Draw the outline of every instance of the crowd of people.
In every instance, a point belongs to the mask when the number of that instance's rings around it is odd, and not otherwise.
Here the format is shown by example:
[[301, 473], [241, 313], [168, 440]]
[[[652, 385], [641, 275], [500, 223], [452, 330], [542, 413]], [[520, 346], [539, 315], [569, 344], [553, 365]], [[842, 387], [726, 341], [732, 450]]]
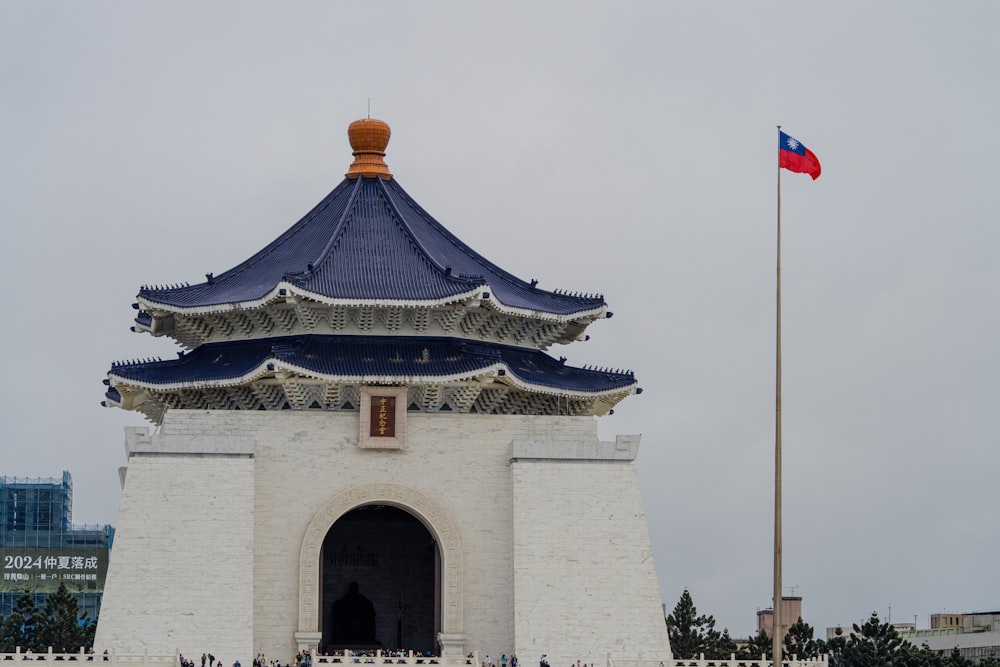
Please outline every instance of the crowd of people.
[[[263, 653], [259, 653], [253, 660], [253, 667], [291, 667], [292, 663], [283, 664], [277, 660], [268, 660]], [[200, 667], [224, 667], [222, 660], [209, 653], [202, 653], [200, 660]], [[301, 651], [295, 656], [294, 663], [295, 667], [312, 667], [312, 658], [308, 651]], [[181, 653], [179, 656], [180, 667], [199, 667], [195, 660], [187, 658]], [[241, 667], [241, 661], [237, 660], [233, 663], [232, 667]]]
[[[496, 662], [487, 654], [481, 662], [480, 667], [518, 667], [518, 659], [516, 655], [512, 655], [509, 657], [505, 654]], [[594, 663], [588, 664], [578, 660], [574, 663], [571, 663], [569, 667], [595, 667]], [[551, 667], [546, 654], [542, 654], [539, 663], [539, 667]], [[468, 658], [474, 658], [473, 654], [469, 653]]]
[[355, 664], [365, 664], [374, 663], [376, 658], [381, 657], [382, 662], [389, 663], [405, 664], [412, 657], [417, 664], [438, 664], [429, 650], [423, 653], [407, 649], [386, 649], [376, 650], [372, 649], [356, 650], [346, 649], [338, 650], [333, 653], [325, 652], [316, 658], [318, 664], [342, 663], [346, 659]]
[[[395, 658], [396, 664], [405, 664], [412, 657], [419, 664], [434, 664], [438, 662], [430, 652], [422, 653], [404, 649], [371, 650], [373, 649], [357, 650], [339, 650], [332, 654], [325, 652], [316, 658], [317, 664], [341, 664], [348, 660], [354, 664], [373, 664], [376, 658], [381, 658], [381, 662], [391, 664]], [[504, 654], [496, 661], [486, 654], [478, 667], [518, 667], [519, 661], [515, 654], [508, 656]], [[261, 653], [254, 658], [252, 667], [292, 667], [291, 663], [283, 665], [279, 660], [269, 660]], [[301, 651], [294, 657], [294, 667], [313, 667], [313, 656], [307, 651]], [[200, 667], [223, 667], [222, 661], [211, 654], [201, 654]], [[180, 667], [199, 667], [195, 662], [180, 654]], [[551, 667], [546, 654], [542, 654], [538, 667]], [[594, 663], [588, 664], [577, 660], [568, 667], [595, 667]], [[469, 652], [466, 663], [475, 665], [475, 654]], [[238, 659], [231, 667], [241, 667]]]
[[[380, 662], [404, 664], [412, 657], [417, 664], [439, 664], [430, 652], [422, 653], [406, 649], [376, 650], [359, 650], [345, 649], [332, 653], [325, 652], [315, 658], [316, 665], [349, 663], [356, 664], [374, 663], [377, 658], [381, 658]], [[314, 667], [314, 659], [309, 651], [301, 651], [295, 655], [294, 663], [282, 663], [278, 660], [270, 660], [262, 653], [257, 654], [253, 661], [252, 667], [299, 667]], [[180, 667], [224, 667], [222, 660], [209, 653], [201, 655], [200, 663], [181, 654], [179, 657]], [[238, 659], [231, 667], [242, 667]], [[510, 662], [509, 667], [516, 667], [516, 662]], [[507, 662], [501, 667], [508, 667]]]
[[[518, 667], [518, 659], [514, 653], [509, 657], [504, 653], [499, 660], [494, 662], [487, 653], [483, 659], [480, 667]], [[473, 654], [470, 653], [468, 657], [473, 659]], [[541, 667], [548, 667], [547, 664]]]
[[[575, 663], [571, 663], [569, 667], [595, 667], [595, 663], [586, 664], [588, 663], [581, 663], [578, 659]], [[547, 654], [543, 654], [540, 659], [539, 667], [550, 667], [550, 664], [547, 658]], [[661, 662], [659, 667], [663, 667], [663, 663]]]
[[[202, 653], [200, 660], [200, 667], [223, 667], [223, 662], [221, 658], [217, 658], [213, 655], [209, 653]], [[180, 667], [197, 667], [195, 661], [187, 658], [181, 653], [179, 656]], [[242, 667], [238, 659], [233, 663], [232, 667]]]

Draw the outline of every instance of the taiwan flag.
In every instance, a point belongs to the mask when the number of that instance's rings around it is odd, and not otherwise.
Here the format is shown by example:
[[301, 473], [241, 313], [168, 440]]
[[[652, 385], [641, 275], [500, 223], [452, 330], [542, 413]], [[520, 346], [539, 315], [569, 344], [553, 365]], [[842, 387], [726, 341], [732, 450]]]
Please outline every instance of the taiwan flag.
[[821, 170], [820, 162], [814, 153], [794, 138], [779, 130], [779, 168], [784, 168], [797, 173], [808, 173], [814, 181], [820, 176]]

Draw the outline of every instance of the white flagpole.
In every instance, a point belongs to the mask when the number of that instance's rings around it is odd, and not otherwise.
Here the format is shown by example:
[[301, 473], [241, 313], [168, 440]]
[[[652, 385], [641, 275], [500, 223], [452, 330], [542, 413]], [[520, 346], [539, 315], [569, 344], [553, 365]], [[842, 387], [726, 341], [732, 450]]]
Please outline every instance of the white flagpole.
[[[780, 152], [781, 148], [779, 143], [779, 162], [777, 178], [777, 235], [776, 290], [776, 383], [775, 406], [775, 479], [774, 502], [774, 570], [772, 644], [772, 653], [773, 665], [780, 665], [782, 658], [781, 608], [782, 594], [782, 566], [781, 562], [782, 550], [781, 495], [781, 428], [782, 424], [781, 391], [782, 366], [781, 359], [781, 221]], [[779, 141], [781, 125], [778, 125]]]

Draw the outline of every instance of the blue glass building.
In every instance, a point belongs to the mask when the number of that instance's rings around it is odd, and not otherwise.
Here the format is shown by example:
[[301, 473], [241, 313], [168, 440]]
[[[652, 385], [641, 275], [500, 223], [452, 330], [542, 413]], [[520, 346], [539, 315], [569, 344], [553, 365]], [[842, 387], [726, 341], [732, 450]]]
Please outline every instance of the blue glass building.
[[115, 530], [109, 525], [72, 525], [73, 484], [70, 472], [64, 471], [61, 477], [39, 478], [0, 476], [0, 604], [0, 614], [9, 615], [16, 600], [26, 591], [34, 595], [36, 608], [44, 609], [46, 597], [63, 583], [77, 600], [81, 613], [85, 612], [89, 618], [96, 619], [99, 613], [108, 561]]

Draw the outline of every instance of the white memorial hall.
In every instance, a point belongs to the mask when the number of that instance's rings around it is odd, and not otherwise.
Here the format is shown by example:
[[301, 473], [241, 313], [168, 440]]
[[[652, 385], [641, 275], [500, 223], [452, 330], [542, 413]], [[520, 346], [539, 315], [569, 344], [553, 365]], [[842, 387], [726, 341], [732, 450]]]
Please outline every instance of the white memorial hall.
[[596, 420], [639, 390], [632, 372], [574, 367], [547, 349], [585, 339], [588, 326], [609, 316], [603, 296], [545, 290], [510, 274], [459, 240], [406, 193], [383, 159], [391, 131], [383, 121], [364, 118], [349, 125], [354, 159], [343, 181], [300, 220], [246, 261], [197, 285], [142, 286], [137, 297], [134, 331], [174, 339], [180, 350], [175, 359], [112, 364], [104, 404], [138, 412], [155, 426], [126, 428], [127, 468], [94, 650], [160, 655], [213, 653], [228, 665], [260, 653], [286, 661], [295, 651], [410, 650], [448, 656], [517, 654], [523, 664], [535, 665], [543, 653], [557, 667], [576, 661], [668, 659], [670, 651], [636, 470], [638, 435], [599, 441]]

